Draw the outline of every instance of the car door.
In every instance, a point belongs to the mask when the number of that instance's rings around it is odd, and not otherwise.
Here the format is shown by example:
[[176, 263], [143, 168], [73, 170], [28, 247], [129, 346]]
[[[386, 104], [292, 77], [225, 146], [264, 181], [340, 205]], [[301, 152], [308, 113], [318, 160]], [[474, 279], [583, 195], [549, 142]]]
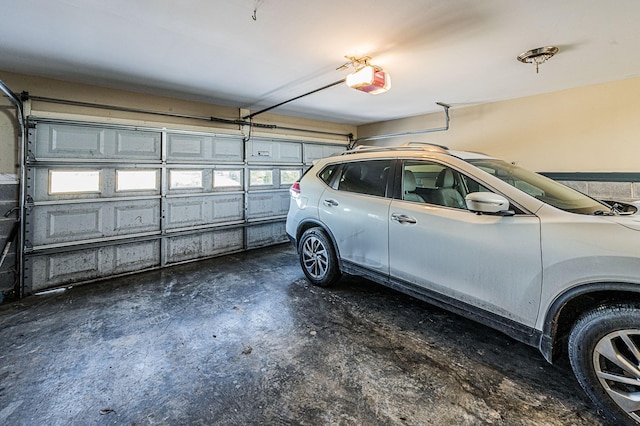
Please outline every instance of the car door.
[[512, 216], [480, 215], [467, 210], [463, 200], [470, 187], [474, 191], [489, 191], [486, 187], [445, 165], [430, 161], [404, 161], [402, 167], [402, 176], [413, 174], [414, 183], [404, 176], [402, 195], [392, 201], [389, 212], [389, 259], [391, 276], [476, 307], [529, 326], [535, 325], [541, 291], [540, 221], [535, 215], [520, 212]]
[[388, 275], [388, 214], [391, 199], [386, 196], [391, 159], [348, 162], [344, 164], [339, 175], [330, 188], [326, 189], [320, 198], [318, 207], [320, 220], [329, 228], [337, 244], [339, 253], [342, 260], [364, 267], [384, 275]]

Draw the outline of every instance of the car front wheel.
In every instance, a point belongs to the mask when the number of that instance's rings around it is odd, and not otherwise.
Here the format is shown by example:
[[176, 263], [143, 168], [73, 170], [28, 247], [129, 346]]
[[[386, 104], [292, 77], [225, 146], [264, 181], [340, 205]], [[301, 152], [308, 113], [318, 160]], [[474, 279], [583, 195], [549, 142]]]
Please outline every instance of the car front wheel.
[[334, 248], [326, 234], [318, 227], [308, 229], [304, 232], [300, 240], [298, 252], [301, 266], [308, 280], [314, 284], [321, 287], [328, 286], [334, 283], [339, 279], [341, 274], [339, 268], [337, 259]]
[[568, 348], [572, 367], [580, 385], [588, 395], [603, 411], [606, 416], [616, 424], [635, 425], [640, 424], [640, 306], [626, 304], [602, 307], [589, 312], [578, 320], [571, 331]]

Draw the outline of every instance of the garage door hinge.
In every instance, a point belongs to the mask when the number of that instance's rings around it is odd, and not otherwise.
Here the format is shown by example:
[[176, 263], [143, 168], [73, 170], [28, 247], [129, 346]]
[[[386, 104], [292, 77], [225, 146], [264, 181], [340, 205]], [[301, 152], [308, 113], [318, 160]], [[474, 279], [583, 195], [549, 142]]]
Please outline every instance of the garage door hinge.
[[34, 207], [34, 203], [33, 199], [30, 195], [26, 195], [25, 199], [25, 203], [24, 207], [25, 211], [27, 214], [31, 213]]

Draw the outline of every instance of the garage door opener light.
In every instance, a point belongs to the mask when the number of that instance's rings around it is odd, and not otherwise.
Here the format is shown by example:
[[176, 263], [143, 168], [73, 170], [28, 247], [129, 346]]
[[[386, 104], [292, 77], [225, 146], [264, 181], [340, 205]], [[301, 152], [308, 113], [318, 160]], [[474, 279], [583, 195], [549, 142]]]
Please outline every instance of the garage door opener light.
[[545, 62], [557, 53], [559, 49], [554, 46], [547, 46], [534, 49], [530, 50], [519, 55], [517, 58], [520, 62], [527, 63], [535, 63], [536, 67], [536, 73], [539, 73], [539, 65]]
[[351, 57], [347, 56], [351, 63], [355, 71], [346, 77], [346, 83], [349, 87], [371, 94], [379, 94], [388, 91], [391, 86], [391, 80], [390, 75], [381, 68], [381, 67], [369, 64], [370, 57], [367, 56], [360, 58]]

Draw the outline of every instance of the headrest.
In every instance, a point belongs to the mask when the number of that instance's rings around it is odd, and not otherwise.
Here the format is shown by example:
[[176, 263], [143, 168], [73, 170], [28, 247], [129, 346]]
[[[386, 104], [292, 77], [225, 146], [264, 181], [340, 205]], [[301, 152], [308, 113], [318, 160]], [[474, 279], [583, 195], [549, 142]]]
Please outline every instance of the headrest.
[[362, 174], [361, 165], [359, 164], [348, 164], [346, 169], [344, 173], [345, 175], [343, 179], [344, 180], [354, 181], [361, 180]]
[[439, 174], [436, 180], [436, 187], [441, 188], [452, 188], [455, 182], [454, 179], [453, 171], [447, 168], [442, 170]]
[[403, 179], [404, 192], [411, 192], [415, 191], [416, 187], [416, 180], [414, 175], [412, 171], [408, 170], [404, 170]]

